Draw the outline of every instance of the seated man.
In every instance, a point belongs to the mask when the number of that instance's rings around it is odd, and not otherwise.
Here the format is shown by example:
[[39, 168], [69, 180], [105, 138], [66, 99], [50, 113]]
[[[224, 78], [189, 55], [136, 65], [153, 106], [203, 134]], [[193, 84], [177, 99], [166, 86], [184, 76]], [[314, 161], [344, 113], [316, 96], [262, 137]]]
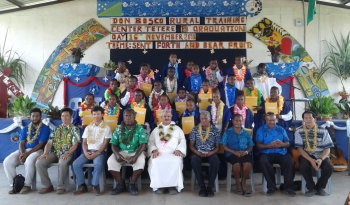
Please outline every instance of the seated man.
[[260, 127], [256, 135], [256, 144], [258, 149], [260, 149], [260, 168], [266, 180], [267, 184], [267, 196], [273, 195], [277, 190], [275, 179], [275, 173], [273, 168], [273, 164], [279, 164], [281, 168], [282, 173], [284, 173], [284, 189], [287, 194], [291, 197], [295, 196], [293, 179], [295, 175], [294, 170], [294, 161], [288, 153], [286, 148], [290, 146], [288, 137], [286, 133], [285, 129], [280, 126], [276, 125], [276, 116], [274, 113], [268, 112], [265, 117], [266, 124]]
[[[109, 158], [107, 162], [109, 171], [114, 179], [118, 183], [115, 188], [111, 190], [110, 195], [116, 195], [127, 190], [128, 190], [131, 195], [138, 195], [138, 191], [135, 183], [141, 174], [144, 168], [145, 162], [145, 157], [143, 153], [145, 146], [147, 142], [147, 137], [145, 131], [142, 126], [138, 124], [135, 120], [136, 114], [133, 109], [129, 108], [123, 112], [123, 121], [114, 132], [111, 141], [113, 154]], [[131, 164], [133, 169], [133, 173], [129, 183], [128, 188], [126, 188], [125, 182], [122, 178], [120, 172], [122, 165], [127, 163]]]
[[85, 128], [82, 138], [83, 138], [82, 148], [83, 146], [83, 152], [73, 163], [73, 170], [76, 176], [76, 184], [80, 187], [72, 194], [77, 195], [84, 193], [88, 191], [85, 181], [83, 169], [83, 165], [87, 163], [92, 161], [94, 165], [94, 168], [92, 180], [93, 191], [96, 196], [100, 195], [99, 185], [99, 181], [100, 175], [103, 169], [102, 168], [105, 164], [105, 151], [112, 135], [110, 127], [103, 121], [104, 109], [96, 105], [91, 111], [93, 116], [93, 122]]
[[48, 174], [48, 166], [52, 163], [59, 163], [59, 175], [57, 190], [57, 194], [62, 194], [65, 192], [64, 187], [64, 182], [67, 174], [69, 174], [67, 171], [69, 166], [73, 161], [73, 155], [80, 142], [80, 132], [79, 128], [71, 124], [73, 110], [69, 108], [63, 108], [61, 111], [61, 116], [62, 124], [57, 127], [51, 132], [49, 140], [45, 147], [44, 152], [38, 159], [36, 162], [36, 167], [42, 183], [43, 187], [38, 193], [43, 194], [54, 191], [51, 181]]
[[[225, 151], [225, 156], [228, 162], [233, 165], [233, 173], [236, 183], [237, 188], [236, 190], [237, 194], [241, 195], [245, 195], [250, 198], [252, 192], [247, 190], [246, 185], [246, 180], [249, 176], [252, 166], [252, 157], [249, 153], [252, 151], [254, 144], [250, 135], [246, 130], [242, 128], [243, 122], [243, 117], [239, 114], [234, 114], [232, 119], [233, 127], [229, 128], [224, 134], [221, 140], [221, 144], [222, 144]], [[241, 166], [242, 168], [242, 179], [243, 180], [239, 181], [241, 173]]]
[[16, 175], [16, 167], [21, 164], [25, 164], [25, 179], [24, 186], [20, 192], [22, 194], [29, 193], [30, 189], [35, 172], [35, 163], [38, 157], [43, 153], [43, 149], [45, 144], [48, 140], [50, 134], [50, 130], [48, 126], [44, 125], [41, 121], [41, 111], [39, 108], [35, 108], [30, 111], [30, 115], [31, 123], [23, 128], [21, 131], [19, 139], [19, 149], [6, 157], [3, 163], [5, 173], [11, 186], [9, 194], [15, 194], [12, 187], [13, 183], [13, 180]]
[[266, 72], [266, 64], [264, 63], [260, 63], [258, 66], [257, 72], [252, 75], [253, 78], [268, 77], [272, 77], [272, 75], [270, 75], [270, 74]]
[[184, 134], [180, 127], [176, 126], [174, 122], [171, 121], [172, 117], [172, 110], [163, 110], [162, 115], [162, 121], [152, 132], [149, 139], [148, 148], [149, 156], [151, 156], [148, 169], [151, 182], [150, 187], [158, 194], [164, 194], [166, 187], [168, 190], [169, 194], [173, 195], [180, 191], [184, 188], [183, 183], [183, 177], [182, 173], [183, 165], [183, 158], [186, 154], [186, 142]]
[[[305, 194], [306, 196], [310, 197], [317, 193], [322, 196], [326, 196], [327, 194], [324, 190], [327, 184], [328, 180], [331, 176], [333, 171], [333, 167], [328, 156], [330, 152], [330, 147], [333, 147], [333, 143], [326, 128], [318, 127], [315, 121], [315, 114], [309, 111], [305, 111], [302, 115], [303, 120], [304, 124], [302, 128], [296, 130], [295, 135], [295, 147], [298, 148], [299, 154], [300, 171], [304, 178], [306, 182], [306, 186], [308, 190]], [[312, 173], [313, 169], [317, 171], [318, 169], [322, 169], [321, 176], [316, 184], [313, 180]]]
[[[190, 148], [192, 152], [191, 160], [191, 164], [197, 180], [199, 187], [200, 187], [199, 196], [203, 197], [207, 196], [209, 197], [213, 197], [214, 193], [212, 190], [214, 187], [215, 180], [219, 170], [220, 162], [219, 157], [216, 155], [219, 149], [220, 137], [220, 133], [218, 129], [214, 125], [210, 124], [210, 113], [207, 111], [202, 111], [200, 114], [200, 124], [197, 126], [195, 126], [190, 134]], [[208, 185], [206, 188], [202, 174], [202, 162], [209, 162], [209, 180]]]

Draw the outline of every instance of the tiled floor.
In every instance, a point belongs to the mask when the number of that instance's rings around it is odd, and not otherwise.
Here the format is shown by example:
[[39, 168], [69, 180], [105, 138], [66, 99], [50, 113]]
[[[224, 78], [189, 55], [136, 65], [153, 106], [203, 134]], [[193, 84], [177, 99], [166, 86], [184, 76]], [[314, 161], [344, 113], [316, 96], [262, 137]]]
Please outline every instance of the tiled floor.
[[[185, 189], [180, 193], [176, 195], [157, 195], [150, 190], [148, 180], [143, 180], [143, 189], [138, 196], [132, 196], [127, 193], [123, 193], [116, 196], [109, 195], [109, 191], [112, 187], [112, 180], [108, 179], [105, 188], [105, 192], [100, 196], [94, 196], [92, 192], [87, 193], [79, 196], [73, 196], [71, 191], [63, 195], [58, 195], [54, 192], [45, 195], [41, 195], [34, 191], [24, 195], [19, 194], [13, 195], [7, 194], [9, 188], [2, 164], [0, 164], [0, 205], [20, 205], [24, 204], [37, 205], [53, 205], [60, 204], [69, 205], [71, 204], [78, 205], [82, 204], [87, 205], [113, 205], [111, 204], [136, 205], [148, 204], [185, 205], [226, 204], [243, 204], [248, 205], [253, 204], [288, 205], [286, 204], [301, 205], [318, 205], [325, 204], [339, 205], [343, 204], [350, 190], [350, 176], [347, 176], [347, 172], [334, 173], [332, 177], [332, 187], [333, 193], [329, 196], [322, 197], [317, 195], [310, 198], [304, 196], [298, 191], [296, 197], [289, 197], [282, 192], [278, 192], [274, 196], [268, 197], [264, 195], [261, 183], [261, 173], [254, 174], [256, 192], [250, 198], [237, 195], [233, 192], [229, 193], [226, 192], [226, 181], [220, 181], [220, 191], [212, 198], [204, 198], [198, 197], [198, 188], [192, 193], [190, 189], [190, 179], [185, 179]], [[57, 185], [57, 169], [51, 167], [49, 171], [54, 187]], [[19, 174], [24, 172], [23, 165], [17, 168]], [[38, 176], [37, 188], [41, 189], [40, 179]], [[295, 180], [300, 180], [300, 175], [296, 174]], [[73, 180], [70, 180], [72, 190], [74, 187]], [[234, 184], [232, 189], [235, 190]]]

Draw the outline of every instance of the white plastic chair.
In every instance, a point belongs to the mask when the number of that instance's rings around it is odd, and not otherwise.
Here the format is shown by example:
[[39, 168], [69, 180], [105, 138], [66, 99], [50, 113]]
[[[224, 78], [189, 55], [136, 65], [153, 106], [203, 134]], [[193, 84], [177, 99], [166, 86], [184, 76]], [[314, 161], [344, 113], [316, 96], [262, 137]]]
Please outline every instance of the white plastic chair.
[[[306, 189], [306, 182], [303, 176], [301, 174], [301, 179], [302, 183], [301, 188], [301, 193], [304, 194], [305, 194], [306, 190], [305, 187]], [[327, 185], [328, 187], [328, 194], [331, 195], [332, 191], [331, 177], [330, 179], [329, 177]], [[316, 177], [318, 181], [321, 176], [321, 169], [318, 169], [316, 173]]]
[[[79, 102], [80, 103], [82, 102], [82, 98], [71, 98], [69, 102], [68, 107], [74, 110], [77, 110], [79, 106]], [[72, 105], [73, 103], [73, 107]]]
[[[123, 164], [122, 167], [122, 177], [125, 181], [126, 167], [129, 166], [131, 167], [133, 165], [129, 164]], [[140, 175], [137, 181], [138, 189], [140, 192], [142, 189], [141, 175]], [[114, 184], [113, 182], [113, 188], [116, 187], [116, 182], [117, 181], [113, 180]]]
[[[192, 168], [191, 181], [191, 191], [194, 191], [194, 186], [196, 181], [196, 177], [194, 172]], [[219, 190], [218, 175], [216, 175], [215, 184], [215, 189], [217, 193]], [[210, 164], [208, 163], [203, 163], [200, 165], [204, 166], [208, 166], [209, 168]]]
[[102, 101], [102, 97], [96, 97], [95, 96], [94, 101], [96, 104], [96, 105], [100, 105], [101, 101]]

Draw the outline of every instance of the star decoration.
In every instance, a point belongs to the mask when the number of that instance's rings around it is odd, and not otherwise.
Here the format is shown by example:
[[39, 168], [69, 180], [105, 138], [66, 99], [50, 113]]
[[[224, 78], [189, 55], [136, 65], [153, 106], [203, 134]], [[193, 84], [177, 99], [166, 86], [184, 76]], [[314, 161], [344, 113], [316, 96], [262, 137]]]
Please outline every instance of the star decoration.
[[148, 52], [145, 48], [142, 52], [144, 53], [142, 54], [146, 54]]
[[178, 64], [181, 64], [181, 59], [177, 59]]
[[157, 68], [154, 72], [154, 73], [158, 73], [159, 71]]
[[210, 50], [211, 54], [215, 53], [214, 49], [212, 49]]
[[80, 79], [81, 78], [77, 77], [75, 79], [76, 82], [80, 81]]
[[77, 64], [73, 64], [72, 66], [74, 71], [75, 70], [77, 66]]
[[284, 69], [286, 67], [285, 64], [282, 64], [281, 68]]
[[224, 59], [221, 61], [225, 64], [227, 64], [227, 60], [225, 59]]
[[132, 64], [132, 60], [130, 58], [127, 62], [130, 64]]
[[107, 76], [106, 76], [102, 79], [106, 82], [108, 81], [108, 80]]
[[204, 72], [206, 70], [205, 66], [203, 66], [202, 69]]

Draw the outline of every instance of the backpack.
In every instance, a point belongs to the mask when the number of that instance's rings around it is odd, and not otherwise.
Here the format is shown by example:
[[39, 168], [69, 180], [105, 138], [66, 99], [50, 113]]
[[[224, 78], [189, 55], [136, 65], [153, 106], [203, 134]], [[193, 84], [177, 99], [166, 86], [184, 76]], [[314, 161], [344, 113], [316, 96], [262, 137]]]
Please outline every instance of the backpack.
[[24, 177], [20, 174], [19, 174], [15, 176], [13, 180], [13, 192], [15, 193], [19, 193], [24, 186], [25, 178], [26, 177]]

